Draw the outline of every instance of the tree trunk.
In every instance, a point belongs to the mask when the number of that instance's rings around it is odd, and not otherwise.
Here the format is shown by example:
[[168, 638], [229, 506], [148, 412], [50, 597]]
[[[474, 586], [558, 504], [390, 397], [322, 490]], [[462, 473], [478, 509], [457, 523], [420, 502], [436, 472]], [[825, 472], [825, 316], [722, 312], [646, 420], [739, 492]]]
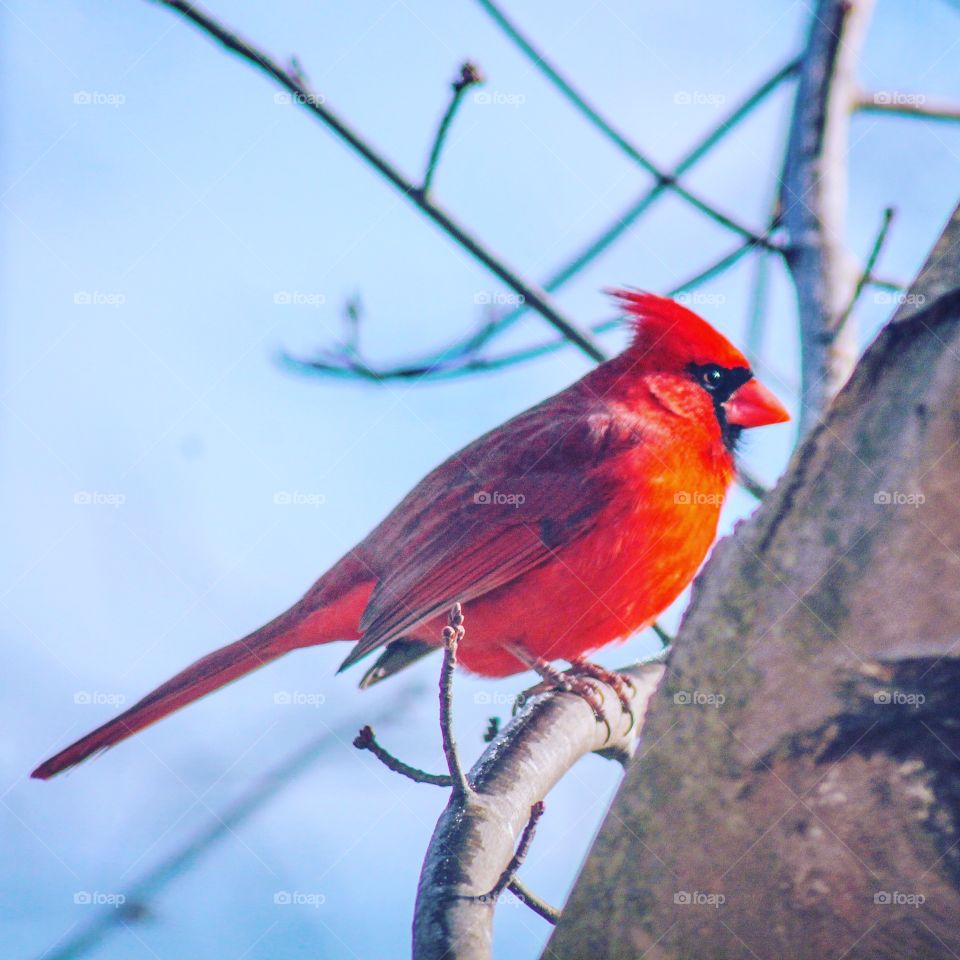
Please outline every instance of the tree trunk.
[[718, 546], [699, 581], [658, 694], [653, 698], [641, 745], [543, 957], [579, 958], [792, 958], [948, 958], [960, 953], [960, 378], [960, 215], [956, 213], [901, 310], [865, 354], [850, 381], [795, 455], [783, 480], [754, 516]]

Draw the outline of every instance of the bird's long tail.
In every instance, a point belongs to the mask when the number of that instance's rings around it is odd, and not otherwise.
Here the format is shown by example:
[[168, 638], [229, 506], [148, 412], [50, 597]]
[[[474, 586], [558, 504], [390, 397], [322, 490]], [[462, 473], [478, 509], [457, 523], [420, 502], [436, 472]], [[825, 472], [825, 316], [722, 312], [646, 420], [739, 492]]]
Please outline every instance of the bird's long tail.
[[192, 664], [143, 698], [126, 711], [44, 762], [30, 776], [45, 780], [98, 752], [114, 745], [171, 713], [298, 647], [342, 639], [356, 639], [356, 625], [367, 593], [362, 584], [350, 584], [356, 589], [341, 591], [334, 604], [323, 606], [318, 587], [346, 585], [321, 581], [305, 598], [288, 611], [246, 637], [213, 652]]

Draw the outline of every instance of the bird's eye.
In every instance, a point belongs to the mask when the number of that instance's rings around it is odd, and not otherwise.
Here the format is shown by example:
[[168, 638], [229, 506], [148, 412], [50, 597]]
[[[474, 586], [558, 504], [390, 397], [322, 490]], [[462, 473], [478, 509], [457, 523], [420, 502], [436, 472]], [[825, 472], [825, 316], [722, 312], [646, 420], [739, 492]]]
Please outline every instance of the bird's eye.
[[722, 368], [712, 365], [705, 368], [701, 373], [701, 382], [706, 389], [712, 391], [720, 387], [724, 380], [724, 372]]

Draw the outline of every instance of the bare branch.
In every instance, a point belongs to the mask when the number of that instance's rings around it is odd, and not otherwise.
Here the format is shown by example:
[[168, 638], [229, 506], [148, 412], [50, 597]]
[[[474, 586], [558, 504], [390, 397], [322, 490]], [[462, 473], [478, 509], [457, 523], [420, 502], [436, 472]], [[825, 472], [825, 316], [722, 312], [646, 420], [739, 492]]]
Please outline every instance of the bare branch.
[[440, 722], [443, 748], [447, 763], [453, 790], [453, 799], [457, 802], [463, 803], [472, 789], [462, 768], [453, 731], [452, 702], [452, 685], [456, 662], [457, 645], [464, 636], [464, 618], [460, 602], [454, 604], [449, 615], [449, 622], [442, 632], [445, 645], [443, 662], [440, 677]]
[[424, 195], [428, 194], [453, 119], [462, 101], [463, 96], [467, 89], [471, 86], [483, 83], [485, 79], [480, 70], [473, 62], [467, 61], [461, 67], [460, 75], [452, 84], [452, 97], [438, 127], [431, 150], [421, 190]]
[[960, 120], [960, 103], [934, 99], [922, 94], [916, 94], [897, 91], [878, 91], [870, 93], [860, 93], [854, 104], [854, 110], [861, 112], [884, 113], [915, 118], [954, 122]]
[[[441, 379], [478, 373], [497, 368], [479, 358], [479, 352], [524, 315], [528, 309], [524, 303], [481, 326], [460, 340], [426, 357], [392, 368], [372, 370], [369, 363], [343, 363], [341, 352], [335, 353], [336, 360], [328, 363], [322, 357], [314, 360], [301, 360], [285, 355], [281, 359], [302, 372], [315, 372], [338, 376], [356, 374], [358, 378], [376, 381], [394, 379]], [[666, 190], [666, 183], [658, 181], [627, 208], [604, 231], [577, 253], [544, 282], [544, 289], [551, 293], [559, 289], [599, 256], [627, 231]], [[691, 149], [668, 175], [672, 181], [694, 167], [703, 157], [776, 89], [796, 72], [799, 62], [793, 60], [776, 71], [747, 96]], [[601, 333], [612, 328], [607, 323], [591, 327], [593, 333]], [[551, 349], [559, 349], [567, 345], [566, 339], [552, 342]], [[504, 360], [499, 366], [535, 358], [531, 357]], [[692, 287], [695, 281], [688, 281], [673, 292]]]
[[795, 107], [787, 145], [780, 197], [780, 220], [787, 233], [786, 261], [794, 281], [798, 304], [802, 363], [800, 429], [802, 437], [821, 416], [831, 398], [848, 377], [856, 358], [856, 333], [849, 322], [837, 330], [836, 321], [849, 301], [852, 284], [843, 247], [843, 224], [846, 201], [846, 158], [850, 108], [856, 96], [854, 69], [860, 41], [868, 21], [872, 0], [818, 0], [812, 19], [807, 48], [801, 64]]
[[532, 910], [548, 922], [554, 925], [558, 922], [561, 914], [558, 909], [547, 903], [527, 888], [520, 879], [515, 877], [509, 884], [509, 889]]
[[645, 155], [627, 136], [617, 129], [553, 66], [545, 55], [532, 44], [506, 16], [500, 8], [490, 0], [479, 0], [480, 4], [529, 60], [588, 121], [640, 167], [655, 177], [659, 183], [671, 189], [695, 208], [722, 226], [757, 244], [763, 245], [766, 241], [758, 233], [743, 225], [680, 185], [674, 177], [662, 170]]
[[414, 923], [414, 957], [418, 960], [438, 960], [455, 956], [460, 960], [489, 960], [494, 904], [477, 898], [494, 887], [513, 856], [515, 841], [530, 819], [530, 811], [579, 758], [592, 751], [625, 763], [633, 752], [649, 700], [664, 671], [664, 663], [655, 660], [623, 671], [635, 681], [630, 704], [636, 720], [631, 729], [629, 715], [623, 711], [615, 691], [603, 685], [605, 712], [614, 734], [608, 740], [604, 725], [597, 722], [590, 707], [577, 695], [554, 691], [536, 695], [487, 748], [468, 776], [474, 789], [464, 803], [452, 796], [436, 827], [420, 876]]
[[882, 222], [854, 290], [849, 303], [836, 322], [836, 330], [841, 329], [851, 315], [864, 289], [870, 282], [874, 268], [884, 245], [895, 212], [893, 208], [887, 207], [884, 212]]
[[758, 479], [750, 473], [748, 469], [741, 464], [737, 465], [737, 480], [744, 490], [753, 496], [756, 500], [762, 500], [768, 491], [765, 485]]
[[370, 725], [364, 725], [354, 739], [353, 746], [360, 750], [369, 751], [389, 769], [416, 782], [445, 787], [453, 787], [453, 780], [451, 776], [446, 774], [431, 774], [407, 764], [392, 755], [377, 742], [373, 729]]
[[517, 293], [524, 297], [526, 302], [589, 357], [597, 361], [605, 360], [605, 353], [588, 332], [582, 330], [564, 314], [546, 291], [524, 277], [474, 236], [448, 213], [429, 198], [343, 120], [332, 111], [322, 98], [304, 83], [301, 70], [291, 72], [262, 51], [242, 38], [190, 0], [153, 0], [159, 4], [175, 11], [225, 47], [272, 77], [293, 94], [296, 104], [317, 117], [350, 146], [387, 180], [469, 253]]
[[666, 649], [673, 643], [673, 636], [670, 634], [660, 626], [658, 622], [654, 622], [651, 626], [651, 628], [657, 636], [661, 643], [662, 648]]
[[[309, 372], [376, 382], [399, 380], [434, 381], [474, 375], [528, 362], [568, 346], [569, 340], [561, 339], [491, 357], [478, 356], [477, 349], [490, 339], [487, 332], [496, 326], [497, 322], [483, 326], [473, 341], [395, 367], [378, 369], [348, 350], [326, 351], [312, 361], [281, 354], [280, 361], [300, 372]], [[729, 269], [756, 247], [751, 241], [744, 241], [734, 249], [667, 292], [667, 296], [675, 296], [698, 287]], [[589, 329], [596, 334], [608, 332], [622, 325], [622, 318], [616, 317], [592, 325]]]
[[533, 804], [528, 821], [522, 833], [516, 850], [509, 863], [490, 892], [480, 897], [481, 900], [496, 900], [504, 890], [508, 888], [514, 880], [528, 853], [534, 839], [537, 825], [544, 812], [545, 806], [542, 800]]

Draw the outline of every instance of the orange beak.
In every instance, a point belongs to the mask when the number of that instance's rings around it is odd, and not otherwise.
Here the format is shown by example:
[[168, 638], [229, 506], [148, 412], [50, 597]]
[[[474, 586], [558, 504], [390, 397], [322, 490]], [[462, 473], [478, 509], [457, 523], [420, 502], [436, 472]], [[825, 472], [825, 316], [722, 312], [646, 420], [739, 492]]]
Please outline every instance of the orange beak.
[[791, 419], [788, 411], [773, 393], [756, 379], [752, 378], [736, 390], [723, 405], [728, 423], [745, 428], [749, 428], [785, 422]]

